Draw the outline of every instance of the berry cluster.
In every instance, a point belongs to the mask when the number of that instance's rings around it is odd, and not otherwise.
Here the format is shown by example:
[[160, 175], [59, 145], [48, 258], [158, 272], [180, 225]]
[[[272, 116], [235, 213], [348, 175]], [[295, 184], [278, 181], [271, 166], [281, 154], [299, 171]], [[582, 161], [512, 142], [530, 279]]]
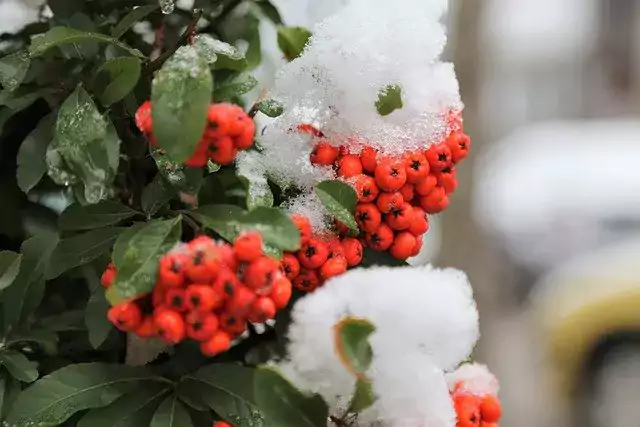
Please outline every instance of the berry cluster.
[[502, 413], [500, 401], [496, 396], [489, 394], [481, 396], [464, 391], [461, 387], [456, 387], [452, 393], [452, 396], [457, 417], [457, 427], [497, 427]]
[[[157, 281], [152, 293], [139, 299], [114, 306], [108, 311], [108, 318], [120, 330], [134, 333], [143, 338], [159, 337], [169, 344], [176, 344], [187, 338], [200, 342], [201, 352], [210, 357], [229, 349], [234, 338], [246, 331], [247, 322], [261, 323], [274, 318], [278, 310], [286, 306], [292, 294], [292, 283], [279, 271], [279, 261], [264, 255], [262, 249], [262, 237], [256, 232], [247, 232], [239, 236], [232, 245], [217, 242], [206, 236], [201, 236], [188, 243], [180, 245], [163, 256], [159, 263]], [[110, 265], [102, 275], [102, 284], [106, 287], [111, 286], [117, 274], [114, 266]]]
[[[255, 124], [245, 111], [233, 104], [226, 103], [210, 104], [208, 112], [208, 122], [203, 135], [195, 151], [184, 165], [191, 167], [202, 167], [206, 165], [209, 159], [220, 165], [227, 165], [233, 162], [239, 150], [247, 150], [253, 146]], [[157, 142], [153, 134], [153, 127], [150, 101], [146, 101], [138, 109], [135, 119], [137, 127], [143, 132], [153, 146], [157, 146]]]
[[[300, 126], [298, 130], [308, 133], [319, 139], [310, 157], [311, 163], [317, 166], [332, 167], [340, 178], [353, 185], [358, 195], [358, 202], [355, 217], [365, 245], [377, 251], [388, 251], [393, 257], [403, 260], [418, 254], [422, 246], [422, 237], [429, 229], [427, 214], [438, 214], [449, 206], [449, 195], [457, 189], [455, 166], [467, 157], [471, 139], [460, 129], [459, 117], [452, 115], [449, 120], [456, 126], [444, 141], [430, 146], [425, 150], [394, 157], [382, 155], [367, 145], [356, 155], [345, 146], [336, 147], [316, 129], [307, 125]], [[337, 227], [339, 234], [345, 228], [338, 223]]]

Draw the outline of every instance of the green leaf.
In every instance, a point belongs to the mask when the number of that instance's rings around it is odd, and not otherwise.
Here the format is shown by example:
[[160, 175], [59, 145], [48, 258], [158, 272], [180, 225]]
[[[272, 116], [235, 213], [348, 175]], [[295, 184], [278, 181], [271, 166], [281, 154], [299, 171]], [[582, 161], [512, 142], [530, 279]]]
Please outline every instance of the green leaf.
[[321, 202], [330, 214], [353, 230], [357, 230], [357, 225], [354, 217], [357, 204], [357, 193], [349, 184], [336, 180], [329, 180], [318, 183], [316, 187], [316, 192]]
[[305, 395], [274, 369], [261, 368], [256, 371], [254, 387], [255, 399], [258, 408], [268, 421], [279, 427], [327, 427], [328, 407], [320, 395]]
[[278, 44], [281, 50], [284, 54], [287, 60], [291, 61], [301, 55], [301, 54], [313, 33], [303, 27], [279, 27], [277, 32]]
[[58, 242], [58, 235], [42, 232], [23, 243], [21, 250], [23, 256], [18, 274], [13, 284], [2, 293], [2, 306], [0, 312], [4, 312], [4, 325], [5, 331], [26, 321], [27, 317], [37, 308], [44, 294], [45, 273], [52, 253]]
[[193, 425], [190, 417], [185, 407], [178, 399], [177, 395], [171, 395], [165, 399], [156, 412], [152, 419], [150, 427], [192, 427]]
[[233, 241], [240, 233], [240, 227], [239, 218], [247, 212], [240, 207], [233, 205], [220, 205], [210, 205], [201, 207], [195, 211], [189, 213], [205, 227], [214, 231], [226, 240]]
[[121, 204], [110, 201], [104, 201], [95, 205], [83, 206], [76, 204], [69, 206], [61, 215], [59, 221], [59, 226], [61, 230], [69, 231], [74, 230], [90, 230], [116, 224], [121, 221], [133, 217], [137, 212]]
[[25, 50], [20, 50], [7, 56], [0, 58], [0, 84], [9, 91], [13, 91], [19, 87], [24, 79], [29, 69], [31, 60], [29, 53]]
[[248, 74], [242, 74], [233, 80], [218, 87], [214, 92], [213, 97], [216, 102], [227, 101], [245, 94], [249, 92], [257, 86], [258, 82], [254, 77]]
[[390, 85], [380, 91], [378, 99], [376, 103], [376, 107], [378, 112], [381, 116], [385, 116], [390, 114], [397, 109], [401, 109], [403, 107], [402, 94], [402, 88], [398, 85]]
[[78, 427], [135, 427], [148, 426], [158, 406], [164, 397], [170, 390], [166, 385], [161, 385], [155, 384], [128, 394], [123, 395], [107, 406], [90, 410], [78, 423]]
[[87, 328], [89, 341], [95, 350], [102, 345], [107, 338], [113, 326], [107, 318], [107, 313], [110, 307], [105, 295], [103, 288], [99, 287], [92, 294], [87, 304], [84, 317], [84, 322]]
[[138, 22], [142, 20], [160, 7], [157, 5], [146, 5], [137, 7], [128, 14], [113, 28], [111, 32], [111, 36], [116, 39], [120, 38], [123, 35]]
[[145, 369], [120, 365], [112, 365], [97, 363], [86, 363], [66, 366], [42, 378], [26, 390], [22, 392], [16, 401], [6, 421], [9, 425], [24, 426], [30, 425], [45, 426], [58, 426], [77, 412], [87, 409], [102, 407], [108, 405], [125, 393], [129, 393], [145, 385], [164, 381], [163, 379], [153, 376]]
[[151, 183], [146, 186], [143, 192], [141, 200], [142, 208], [145, 214], [149, 217], [153, 216], [173, 198], [174, 193], [170, 187], [163, 178], [161, 174], [158, 174]]
[[246, 52], [247, 70], [253, 70], [260, 66], [262, 62], [262, 45], [260, 31], [260, 19], [254, 13], [248, 13], [246, 16], [247, 28], [245, 31], [246, 35], [244, 37], [248, 45]]
[[98, 97], [104, 105], [110, 105], [121, 100], [131, 92], [137, 84], [141, 74], [141, 64], [139, 59], [134, 57], [120, 57], [106, 62], [98, 71], [97, 81], [101, 83]]
[[[246, 175], [239, 174], [247, 190], [246, 203], [248, 210], [252, 210], [258, 207], [272, 207], [274, 203], [274, 197], [266, 177], [256, 174], [251, 173]], [[252, 156], [245, 157], [246, 163], [260, 161], [260, 159]]]
[[358, 378], [362, 378], [370, 366], [373, 355], [371, 347], [368, 341], [369, 336], [375, 331], [375, 326], [367, 320], [351, 317], [347, 317], [334, 326], [334, 336], [337, 353], [345, 367]]
[[91, 231], [62, 240], [53, 252], [47, 273], [47, 279], [52, 279], [73, 268], [86, 264], [111, 250], [112, 246], [121, 233], [127, 229], [119, 227], [109, 227]]
[[22, 258], [22, 255], [9, 251], [0, 251], [0, 291], [1, 291], [9, 287], [14, 281], [18, 274]]
[[37, 344], [40, 348], [44, 350], [46, 354], [51, 355], [55, 354], [58, 342], [58, 337], [56, 333], [51, 330], [41, 329], [33, 329], [25, 331], [12, 331], [7, 338], [7, 345], [17, 345], [25, 343], [30, 343]]
[[404, 260], [399, 260], [391, 255], [387, 252], [376, 251], [370, 248], [364, 248], [363, 260], [360, 267], [385, 266], [390, 266], [395, 267], [406, 266], [410, 265]]
[[178, 193], [184, 193], [192, 195], [196, 195], [199, 191], [203, 182], [203, 171], [199, 168], [193, 168], [187, 167], [174, 161], [164, 154], [159, 150], [153, 150], [151, 154], [156, 162], [159, 171], [162, 176]]
[[9, 373], [15, 378], [21, 382], [30, 383], [34, 381], [38, 378], [38, 372], [37, 368], [38, 364], [27, 359], [21, 352], [10, 350], [0, 352], [0, 365], [6, 368]]
[[359, 413], [372, 406], [375, 402], [376, 398], [373, 389], [373, 385], [371, 381], [365, 378], [359, 378], [356, 383], [354, 394], [351, 399], [349, 407], [347, 411], [349, 413]]
[[18, 165], [17, 172], [17, 179], [19, 187], [26, 193], [36, 186], [46, 172], [46, 160], [45, 160], [47, 149], [53, 138], [54, 125], [56, 120], [56, 113], [51, 113], [40, 121], [37, 126], [25, 139], [22, 143], [19, 150], [17, 160]]
[[259, 8], [264, 15], [276, 25], [282, 25], [283, 21], [277, 8], [268, 0], [256, 0], [255, 3]]
[[0, 369], [0, 421], [4, 419], [10, 410], [15, 400], [21, 392], [21, 383], [17, 380], [4, 369]]
[[78, 87], [64, 102], [60, 108], [56, 124], [55, 136], [47, 151], [46, 156], [49, 176], [59, 185], [67, 185], [81, 184], [84, 188], [84, 197], [89, 204], [94, 204], [106, 198], [118, 168], [120, 151], [120, 140], [109, 118], [100, 113], [90, 96], [82, 87]]
[[262, 101], [258, 105], [258, 110], [269, 117], [274, 118], [278, 117], [283, 114], [284, 110], [284, 106], [281, 102], [271, 99], [267, 99]]
[[166, 62], [157, 74], [153, 82], [152, 91], [152, 112], [154, 132], [160, 146], [165, 149], [169, 157], [176, 162], [183, 163], [193, 154], [204, 132], [213, 88], [213, 79], [208, 66], [192, 46], [183, 46]]
[[36, 57], [41, 55], [51, 48], [63, 46], [71, 44], [86, 42], [110, 43], [126, 51], [130, 54], [141, 58], [145, 58], [143, 54], [138, 50], [130, 47], [114, 38], [99, 33], [87, 32], [68, 27], [61, 26], [57, 26], [52, 28], [47, 32], [43, 34], [39, 34], [33, 37], [29, 50], [32, 57]]
[[239, 71], [245, 70], [247, 62], [244, 54], [234, 46], [228, 43], [218, 40], [207, 34], [199, 34], [195, 37], [194, 46], [200, 55], [208, 64], [215, 64], [215, 69], [229, 69]]
[[128, 246], [123, 255], [121, 263], [118, 267], [118, 273], [115, 281], [108, 291], [107, 299], [113, 304], [138, 297], [151, 291], [155, 284], [159, 259], [179, 242], [181, 234], [181, 216], [171, 220], [151, 222], [137, 230], [135, 234], [128, 240]]
[[129, 243], [139, 230], [140, 230], [149, 224], [146, 222], [139, 222], [141, 223], [136, 223], [130, 227], [123, 233], [120, 236], [117, 240], [114, 246], [112, 253], [112, 260], [117, 269], [120, 269], [124, 264], [125, 260], [124, 256], [129, 246]]

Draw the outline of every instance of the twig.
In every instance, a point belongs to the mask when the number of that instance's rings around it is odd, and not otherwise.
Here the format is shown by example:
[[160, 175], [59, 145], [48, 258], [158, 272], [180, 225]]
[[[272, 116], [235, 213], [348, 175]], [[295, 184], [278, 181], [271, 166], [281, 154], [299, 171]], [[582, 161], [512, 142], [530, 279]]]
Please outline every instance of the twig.
[[248, 113], [249, 117], [254, 118], [259, 110], [259, 105], [266, 97], [268, 93], [268, 89], [263, 89], [260, 94], [260, 95], [254, 103]]
[[347, 424], [344, 420], [339, 418], [335, 416], [329, 416], [330, 421], [334, 423], [336, 426], [341, 427], [346, 427], [347, 425]]

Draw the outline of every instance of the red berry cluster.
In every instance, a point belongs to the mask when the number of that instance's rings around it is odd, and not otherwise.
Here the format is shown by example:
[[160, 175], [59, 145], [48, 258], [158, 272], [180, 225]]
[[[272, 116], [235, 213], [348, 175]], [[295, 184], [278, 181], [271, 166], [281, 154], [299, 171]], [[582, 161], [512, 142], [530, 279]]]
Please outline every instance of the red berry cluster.
[[[279, 261], [264, 255], [262, 249], [262, 237], [256, 232], [247, 232], [239, 236], [232, 245], [217, 242], [206, 236], [199, 237], [186, 244], [182, 244], [162, 257], [159, 263], [157, 281], [152, 293], [139, 299], [114, 306], [108, 311], [108, 318], [120, 330], [134, 333], [143, 338], [159, 337], [169, 344], [176, 344], [187, 338], [200, 342], [201, 352], [209, 357], [228, 350], [233, 339], [246, 331], [247, 322], [261, 323], [274, 318], [278, 310], [286, 306], [292, 294], [292, 283], [279, 271]], [[117, 273], [111, 264], [102, 275], [102, 285], [109, 288]]]
[[[184, 164], [190, 167], [202, 167], [206, 165], [209, 159], [218, 164], [225, 165], [233, 162], [239, 150], [247, 150], [253, 146], [255, 124], [245, 111], [233, 104], [226, 103], [210, 104], [208, 112], [208, 124], [195, 152]], [[153, 146], [157, 146], [157, 142], [153, 134], [153, 127], [150, 101], [146, 101], [138, 109], [135, 119], [137, 127], [145, 134]]]
[[[407, 153], [402, 156], [391, 157], [382, 155], [367, 145], [357, 154], [350, 152], [346, 146], [336, 147], [316, 129], [307, 125], [301, 125], [298, 130], [309, 133], [319, 139], [310, 157], [311, 163], [318, 166], [333, 167], [341, 178], [353, 185], [358, 195], [358, 202], [355, 217], [365, 245], [377, 251], [388, 251], [393, 257], [403, 260], [418, 254], [422, 246], [422, 237], [429, 229], [427, 214], [438, 214], [448, 207], [450, 194], [457, 189], [455, 166], [467, 157], [471, 139], [460, 129], [458, 116], [451, 115], [451, 120], [455, 122], [457, 130], [453, 130], [444, 141], [431, 146], [426, 150]], [[343, 227], [338, 225], [339, 233]]]
[[499, 400], [496, 396], [488, 394], [483, 396], [480, 396], [466, 392], [458, 386], [452, 393], [452, 397], [457, 417], [457, 427], [497, 427], [502, 414], [501, 405]]

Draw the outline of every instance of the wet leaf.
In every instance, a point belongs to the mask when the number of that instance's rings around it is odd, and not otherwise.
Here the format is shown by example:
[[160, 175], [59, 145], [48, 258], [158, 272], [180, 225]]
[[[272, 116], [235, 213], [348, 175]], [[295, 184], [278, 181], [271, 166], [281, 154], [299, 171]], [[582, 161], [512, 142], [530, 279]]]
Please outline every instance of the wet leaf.
[[40, 121], [35, 129], [25, 138], [20, 147], [17, 160], [18, 164], [17, 177], [18, 184], [22, 191], [26, 193], [36, 186], [47, 171], [46, 162], [46, 153], [49, 145], [53, 139], [54, 127], [56, 120], [56, 115], [51, 113]]
[[16, 52], [0, 58], [0, 85], [10, 92], [18, 88], [22, 83], [29, 69], [31, 61], [29, 53], [25, 50], [20, 50]]
[[357, 204], [357, 193], [351, 186], [341, 181], [334, 180], [320, 182], [316, 187], [316, 192], [320, 200], [329, 213], [341, 222], [353, 230], [357, 230], [357, 225], [354, 217]]

